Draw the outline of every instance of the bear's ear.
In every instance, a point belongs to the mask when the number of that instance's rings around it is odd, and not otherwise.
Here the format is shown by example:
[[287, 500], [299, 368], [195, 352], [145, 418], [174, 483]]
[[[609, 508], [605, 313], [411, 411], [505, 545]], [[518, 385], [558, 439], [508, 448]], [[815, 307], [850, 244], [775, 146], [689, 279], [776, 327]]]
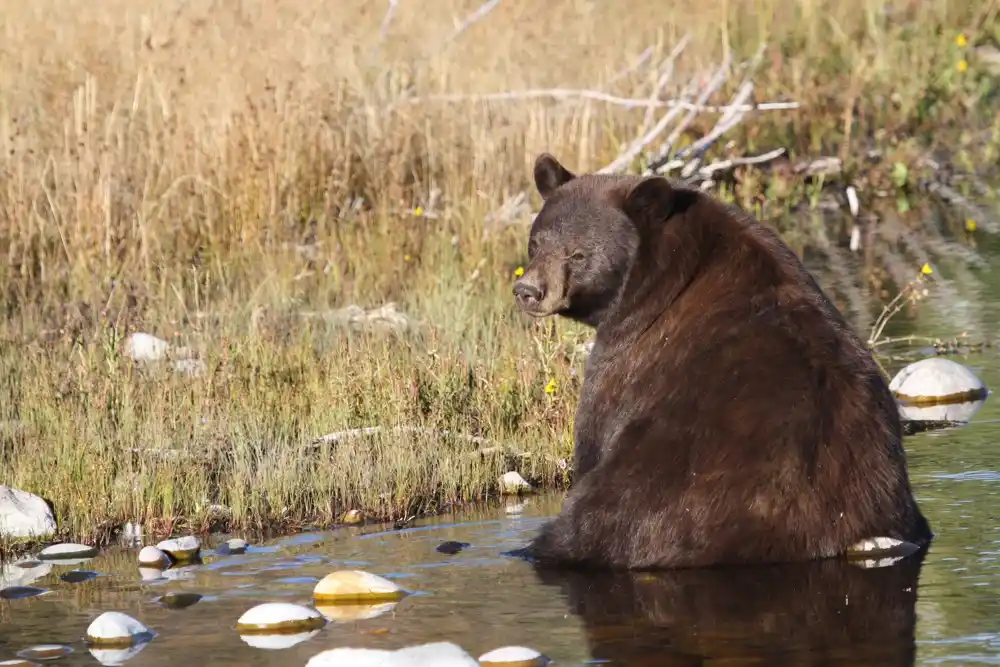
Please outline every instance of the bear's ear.
[[561, 165], [555, 157], [548, 153], [542, 153], [536, 159], [534, 167], [534, 178], [536, 187], [543, 200], [547, 200], [558, 187], [577, 177]]
[[675, 188], [662, 176], [652, 176], [642, 180], [631, 189], [625, 196], [622, 208], [624, 212], [636, 226], [643, 230], [666, 221], [674, 215], [681, 212], [693, 203], [697, 195], [690, 190]]

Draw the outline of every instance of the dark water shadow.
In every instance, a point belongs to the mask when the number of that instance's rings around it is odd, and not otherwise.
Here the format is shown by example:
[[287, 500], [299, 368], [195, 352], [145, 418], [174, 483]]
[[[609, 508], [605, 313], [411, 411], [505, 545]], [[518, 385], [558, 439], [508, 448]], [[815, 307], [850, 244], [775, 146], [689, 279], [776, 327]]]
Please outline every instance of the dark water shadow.
[[618, 573], [560, 570], [535, 566], [542, 584], [560, 588], [571, 611], [582, 620], [592, 658], [608, 665], [681, 667], [709, 665], [829, 666], [914, 665], [917, 586], [924, 552], [885, 567], [867, 569], [840, 559], [776, 566], [684, 570], [650, 573]]

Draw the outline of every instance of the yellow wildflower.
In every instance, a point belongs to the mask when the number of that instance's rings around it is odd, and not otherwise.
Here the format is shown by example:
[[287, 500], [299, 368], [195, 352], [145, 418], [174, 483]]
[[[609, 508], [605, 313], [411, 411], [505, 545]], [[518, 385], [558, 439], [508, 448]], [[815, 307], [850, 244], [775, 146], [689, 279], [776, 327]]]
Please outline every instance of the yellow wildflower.
[[955, 42], [958, 47], [963, 48], [967, 46], [967, 39], [964, 33], [960, 33], [955, 37]]
[[420, 216], [424, 213], [424, 209], [420, 206], [417, 206], [413, 211], [416, 216]]
[[977, 225], [974, 219], [967, 219], [965, 222], [965, 227], [967, 231], [972, 232], [976, 231]]
[[959, 72], [962, 73], [966, 72], [968, 68], [968, 63], [964, 58], [957, 63], [956, 67]]
[[557, 383], [555, 379], [551, 379], [545, 386], [545, 392], [550, 395], [555, 393], [557, 391], [558, 387]]
[[518, 266], [513, 273], [515, 277], [519, 278], [524, 275], [524, 270], [523, 266]]
[[921, 268], [920, 272], [924, 275], [930, 275], [933, 273], [933, 269], [931, 267], [928, 263], [925, 263]]
[[404, 261], [409, 262], [412, 260], [412, 256], [409, 254], [405, 254], [404, 257]]

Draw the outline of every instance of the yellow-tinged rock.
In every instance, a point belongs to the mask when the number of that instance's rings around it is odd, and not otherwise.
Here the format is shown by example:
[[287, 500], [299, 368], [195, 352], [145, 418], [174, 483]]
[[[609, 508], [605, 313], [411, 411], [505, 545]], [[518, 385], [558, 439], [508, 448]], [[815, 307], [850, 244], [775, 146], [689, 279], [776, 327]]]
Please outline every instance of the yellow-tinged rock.
[[294, 604], [293, 603], [263, 603], [248, 610], [237, 620], [237, 631], [241, 634], [296, 634], [322, 628], [326, 623], [326, 619], [314, 609]]
[[349, 603], [368, 603], [397, 601], [409, 593], [390, 580], [374, 574], [358, 570], [339, 570], [328, 575], [315, 585], [313, 596], [315, 600], [326, 604]]

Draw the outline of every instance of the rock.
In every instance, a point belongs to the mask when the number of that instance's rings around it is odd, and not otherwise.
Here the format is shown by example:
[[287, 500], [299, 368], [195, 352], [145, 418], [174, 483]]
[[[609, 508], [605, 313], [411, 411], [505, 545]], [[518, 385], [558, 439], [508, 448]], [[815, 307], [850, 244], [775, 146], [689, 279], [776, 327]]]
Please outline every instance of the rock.
[[180, 562], [186, 562], [196, 560], [199, 554], [201, 545], [198, 538], [194, 536], [187, 536], [179, 538], [174, 538], [162, 541], [156, 545], [156, 548], [168, 554], [172, 560]]
[[50, 573], [53, 567], [52, 563], [43, 563], [39, 560], [23, 559], [18, 561], [5, 563], [0, 566], [0, 589], [15, 586], [27, 586]]
[[246, 611], [237, 621], [237, 629], [241, 634], [258, 633], [292, 633], [308, 631], [321, 628], [326, 624], [325, 618], [314, 609], [292, 603], [263, 603]]
[[47, 589], [30, 586], [13, 586], [0, 589], [0, 599], [21, 599], [43, 595], [49, 592]]
[[173, 609], [183, 609], [192, 606], [201, 600], [203, 596], [201, 594], [190, 592], [169, 592], [155, 600], [164, 606]]
[[965, 423], [977, 412], [989, 394], [989, 390], [971, 370], [959, 363], [940, 357], [931, 357], [910, 364], [898, 372], [889, 384], [890, 388], [899, 403], [901, 418], [908, 421], [935, 421]]
[[189, 377], [199, 377], [207, 371], [207, 366], [205, 362], [200, 359], [190, 358], [174, 359], [171, 366], [176, 373]]
[[522, 493], [529, 493], [533, 490], [530, 484], [516, 471], [509, 471], [499, 478], [499, 484], [501, 489], [501, 493], [507, 495], [514, 495]]
[[125, 353], [132, 359], [137, 362], [141, 362], [158, 361], [166, 358], [171, 345], [167, 341], [147, 333], [136, 332], [130, 335], [125, 343]]
[[395, 651], [373, 649], [351, 648], [338, 648], [327, 650], [315, 655], [306, 663], [306, 667], [341, 667], [346, 664], [355, 667], [479, 667], [478, 663], [467, 653], [455, 644], [448, 642], [436, 642], [403, 648]]
[[19, 651], [16, 655], [27, 660], [53, 660], [68, 655], [73, 652], [73, 648], [63, 645], [45, 644], [30, 647]]
[[42, 538], [53, 534], [56, 530], [56, 523], [52, 513], [46, 502], [40, 497], [31, 493], [0, 484], [0, 535], [15, 538]]
[[450, 541], [445, 541], [436, 548], [436, 551], [444, 554], [453, 555], [458, 553], [464, 549], [470, 546], [470, 544], [466, 542]]
[[138, 562], [140, 566], [162, 569], [167, 567], [171, 564], [171, 560], [167, 553], [156, 547], [149, 545], [142, 547], [138, 555]]
[[82, 544], [68, 543], [60, 543], [44, 548], [38, 555], [39, 560], [69, 560], [88, 559], [92, 558], [98, 554], [99, 550], [95, 547]]
[[301, 313], [306, 317], [314, 317], [318, 315], [331, 324], [338, 326], [344, 326], [356, 330], [368, 328], [383, 332], [405, 332], [412, 328], [412, 324], [410, 320], [405, 314], [398, 310], [396, 304], [391, 301], [382, 306], [368, 310], [353, 304], [340, 309], [321, 313]]
[[548, 658], [533, 649], [517, 646], [508, 646], [489, 651], [478, 658], [479, 664], [483, 667], [493, 666], [502, 667], [543, 667], [550, 662]]
[[97, 572], [81, 570], [73, 570], [60, 576], [61, 580], [67, 583], [80, 583], [91, 580], [99, 576]]
[[127, 522], [122, 528], [117, 540], [122, 546], [129, 547], [139, 546], [142, 542], [142, 526], [131, 522]]
[[245, 553], [248, 546], [248, 544], [245, 540], [238, 538], [234, 538], [227, 541], [225, 545], [227, 552], [232, 555], [239, 555]]
[[342, 522], [346, 524], [357, 524], [363, 522], [363, 515], [360, 510], [355, 509], [351, 509], [344, 514], [342, 518]]
[[393, 609], [399, 603], [396, 601], [372, 604], [346, 604], [340, 603], [324, 605], [317, 603], [315, 608], [329, 621], [339, 623], [371, 619], [379, 616]]
[[409, 593], [391, 581], [372, 573], [356, 570], [340, 570], [327, 575], [315, 586], [313, 594], [315, 600], [327, 604], [343, 602], [352, 603], [397, 601]]
[[137, 620], [123, 613], [114, 611], [110, 611], [100, 614], [87, 628], [85, 638], [89, 643], [99, 646], [123, 647], [151, 640], [154, 635], [147, 627]]

